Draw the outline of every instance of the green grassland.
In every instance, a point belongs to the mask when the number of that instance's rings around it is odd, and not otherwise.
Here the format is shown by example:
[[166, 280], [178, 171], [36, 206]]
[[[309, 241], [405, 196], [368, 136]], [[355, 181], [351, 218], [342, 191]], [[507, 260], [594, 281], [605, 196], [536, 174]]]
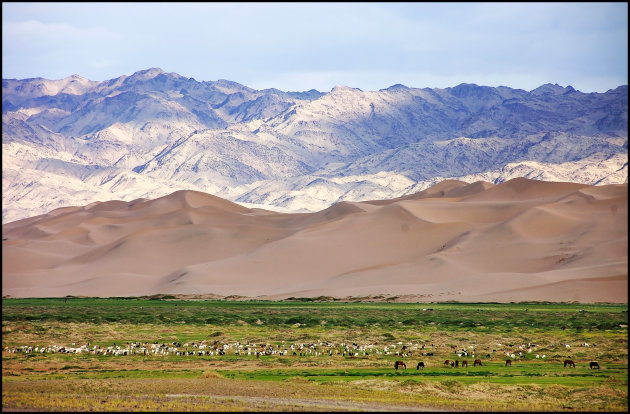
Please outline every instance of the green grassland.
[[[267, 301], [185, 300], [170, 298], [72, 298], [48, 299], [2, 299], [3, 411], [22, 410], [83, 411], [358, 411], [430, 410], [495, 411], [626, 411], [628, 391], [627, 304], [523, 303], [415, 303], [305, 300]], [[226, 345], [225, 355], [111, 355], [26, 352], [7, 352], [22, 347], [97, 345], [101, 347], [123, 346], [133, 343], [178, 343], [189, 351], [193, 344]], [[264, 349], [289, 350], [285, 355], [237, 351], [237, 344], [251, 351]], [[468, 367], [452, 368], [443, 364], [445, 360], [469, 361]], [[394, 370], [395, 360], [405, 360], [408, 369]], [[601, 370], [590, 370], [589, 361], [598, 361]], [[572, 359], [577, 366], [564, 368], [563, 360]], [[473, 367], [473, 359], [481, 358], [483, 366]], [[425, 362], [425, 370], [415, 370], [419, 361]], [[505, 366], [506, 357], [513, 360], [511, 368]]]

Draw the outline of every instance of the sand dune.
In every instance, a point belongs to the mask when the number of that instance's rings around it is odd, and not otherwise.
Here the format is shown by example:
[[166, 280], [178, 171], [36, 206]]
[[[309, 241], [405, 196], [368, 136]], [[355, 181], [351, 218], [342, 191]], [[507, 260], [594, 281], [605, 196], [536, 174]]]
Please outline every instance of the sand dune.
[[317, 213], [287, 214], [248, 208], [208, 194], [183, 190], [155, 200], [113, 201], [67, 208], [3, 225], [2, 294], [15, 297], [108, 296], [134, 296], [160, 294], [233, 295], [270, 299], [325, 296], [337, 297], [383, 295], [421, 301], [536, 301], [627, 302], [628, 272], [628, 185], [587, 186], [582, 184], [545, 182], [519, 178], [498, 185], [447, 180], [421, 192], [396, 199], [339, 203]]

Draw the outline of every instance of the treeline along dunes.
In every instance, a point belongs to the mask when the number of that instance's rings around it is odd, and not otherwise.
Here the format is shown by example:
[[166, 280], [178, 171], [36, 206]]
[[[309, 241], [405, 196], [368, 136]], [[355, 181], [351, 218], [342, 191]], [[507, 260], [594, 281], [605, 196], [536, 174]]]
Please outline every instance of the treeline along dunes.
[[[69, 298], [39, 299], [3, 298], [3, 410], [41, 410], [66, 411], [92, 409], [104, 411], [171, 410], [223, 411], [234, 410], [421, 410], [425, 409], [515, 411], [623, 411], [627, 410], [628, 381], [627, 304], [523, 303], [411, 303], [307, 300], [265, 301], [192, 300], [157, 298]], [[395, 361], [405, 362], [396, 370]]]

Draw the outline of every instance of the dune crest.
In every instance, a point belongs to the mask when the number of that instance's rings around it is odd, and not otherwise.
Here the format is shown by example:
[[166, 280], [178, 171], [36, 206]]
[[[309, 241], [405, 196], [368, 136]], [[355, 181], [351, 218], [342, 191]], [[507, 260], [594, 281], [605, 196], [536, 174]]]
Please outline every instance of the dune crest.
[[116, 200], [54, 210], [49, 213], [3, 225], [2, 293], [13, 297], [108, 296], [139, 296], [161, 294], [195, 295], [217, 297], [233, 295], [267, 299], [295, 297], [398, 296], [417, 301], [566, 301], [627, 303], [628, 232], [628, 184], [599, 186], [547, 182], [518, 178], [496, 185], [481, 181], [471, 184], [449, 179], [419, 193], [395, 199], [339, 203], [316, 213], [285, 214], [245, 207], [206, 193], [182, 190], [154, 200], [139, 199], [129, 202]]

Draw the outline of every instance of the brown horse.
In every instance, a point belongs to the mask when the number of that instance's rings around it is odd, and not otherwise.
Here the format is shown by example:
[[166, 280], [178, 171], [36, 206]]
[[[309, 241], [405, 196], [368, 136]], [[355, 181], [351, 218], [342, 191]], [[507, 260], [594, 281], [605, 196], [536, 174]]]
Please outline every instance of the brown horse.
[[455, 365], [453, 366], [458, 367], [459, 367], [459, 361], [457, 360], [455, 360]]
[[567, 367], [567, 365], [571, 366], [575, 368], [575, 363], [571, 360], [565, 360], [564, 363], [564, 367]]
[[473, 365], [475, 366], [480, 365], [478, 366], [482, 366], [482, 361], [479, 359], [477, 359], [475, 360]]
[[462, 367], [468, 367], [468, 363], [465, 359], [463, 362], [462, 360]]
[[444, 365], [449, 366], [451, 362], [450, 360], [446, 360], [444, 363]]
[[406, 369], [407, 368], [405, 363], [402, 361], [395, 361], [395, 368], [397, 371], [399, 367], [402, 367]]
[[506, 366], [511, 366], [512, 364], [512, 360], [508, 359], [507, 361], [506, 359], [505, 366], [508, 367]]
[[598, 363], [596, 362], [590, 362], [590, 369], [600, 369], [600, 367]]
[[417, 366], [417, 370], [418, 370], [422, 368], [423, 370], [425, 366], [424, 362], [419, 362]]

